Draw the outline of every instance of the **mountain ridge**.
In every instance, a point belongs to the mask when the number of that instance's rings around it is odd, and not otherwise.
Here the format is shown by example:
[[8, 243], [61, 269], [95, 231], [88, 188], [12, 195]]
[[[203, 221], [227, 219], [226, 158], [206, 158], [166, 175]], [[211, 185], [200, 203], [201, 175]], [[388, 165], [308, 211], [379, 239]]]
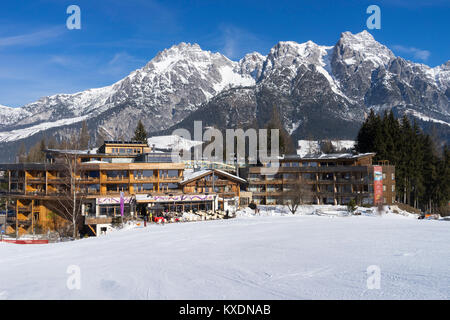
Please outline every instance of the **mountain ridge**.
[[[404, 113], [422, 120], [433, 121], [437, 124], [450, 127], [450, 60], [444, 64], [433, 68], [395, 56], [390, 49], [375, 40], [369, 32], [363, 31], [356, 34], [344, 31], [334, 46], [323, 46], [310, 41], [299, 43], [292, 41], [279, 41], [265, 56], [257, 52], [248, 53], [238, 61], [232, 61], [221, 53], [202, 50], [199, 45], [182, 42], [160, 52], [143, 67], [133, 71], [126, 77], [108, 86], [91, 89], [72, 94], [58, 94], [42, 98], [19, 108], [0, 106], [0, 145], [9, 144], [54, 131], [59, 138], [67, 135], [67, 129], [79, 127], [82, 121], [88, 121], [91, 133], [95, 138], [101, 131], [106, 132], [113, 138], [130, 138], [134, 124], [140, 118], [150, 132], [166, 132], [195, 117], [202, 121], [208, 107], [213, 109], [219, 98], [224, 110], [231, 107], [262, 125], [270, 113], [264, 114], [277, 105], [286, 129], [296, 138], [305, 136], [311, 128], [311, 121], [326, 121], [331, 119], [331, 128], [338, 124], [353, 128], [344, 135], [350, 136], [370, 109], [378, 111], [393, 108], [400, 114]], [[225, 122], [228, 125], [235, 126], [243, 121]], [[228, 91], [232, 92], [225, 100], [221, 94]], [[337, 128], [336, 135], [341, 135], [344, 130]], [[328, 129], [322, 135], [333, 134]], [[252, 94], [244, 92], [252, 88]]]

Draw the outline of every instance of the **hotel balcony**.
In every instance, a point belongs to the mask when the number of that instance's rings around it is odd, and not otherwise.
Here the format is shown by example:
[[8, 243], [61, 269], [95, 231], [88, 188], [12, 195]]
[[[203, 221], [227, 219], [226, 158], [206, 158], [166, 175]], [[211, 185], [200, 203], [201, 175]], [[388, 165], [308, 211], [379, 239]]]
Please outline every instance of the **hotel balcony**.
[[100, 183], [100, 179], [98, 178], [86, 177], [82, 177], [78, 179], [77, 178], [77, 182], [83, 184], [98, 184]]
[[130, 178], [130, 183], [154, 183], [158, 182], [158, 180], [156, 176], [149, 176], [151, 177], [134, 178]]

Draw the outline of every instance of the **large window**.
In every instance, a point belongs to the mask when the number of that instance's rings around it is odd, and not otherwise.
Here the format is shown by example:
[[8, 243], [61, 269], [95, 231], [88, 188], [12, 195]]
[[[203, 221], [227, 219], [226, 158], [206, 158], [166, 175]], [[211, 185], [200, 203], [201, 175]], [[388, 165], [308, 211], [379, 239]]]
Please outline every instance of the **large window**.
[[321, 176], [321, 180], [329, 181], [333, 180], [333, 173], [323, 173]]
[[297, 175], [292, 173], [283, 173], [282, 175], [283, 179], [288, 180], [292, 180], [297, 179]]
[[175, 183], [160, 183], [159, 185], [161, 193], [162, 192], [167, 191], [174, 190], [178, 189], [178, 185]]
[[302, 176], [304, 180], [306, 180], [315, 181], [316, 179], [316, 174], [314, 173], [304, 173]]
[[133, 174], [134, 174], [134, 178], [137, 180], [139, 180], [153, 178], [154, 174], [154, 171], [152, 170], [135, 170]]
[[161, 178], [177, 178], [178, 176], [178, 170], [159, 170], [160, 179]]
[[107, 179], [110, 180], [116, 180], [127, 179], [128, 177], [128, 171], [123, 170], [121, 171], [106, 171]]
[[100, 185], [98, 184], [93, 184], [91, 185], [85, 185], [83, 189], [83, 191], [89, 194], [98, 194], [100, 191]]
[[[110, 217], [121, 216], [120, 205], [101, 205], [100, 208], [100, 215]], [[130, 206], [129, 204], [125, 204], [124, 207], [124, 216], [129, 216], [130, 214]]]
[[135, 184], [133, 185], [135, 193], [136, 192], [150, 192], [154, 191], [154, 184], [150, 183], [151, 184]]
[[107, 187], [107, 192], [128, 192], [128, 185], [126, 184], [108, 184]]
[[261, 178], [262, 177], [258, 174], [252, 173], [248, 175], [248, 180], [252, 180], [250, 181], [256, 180], [260, 180]]

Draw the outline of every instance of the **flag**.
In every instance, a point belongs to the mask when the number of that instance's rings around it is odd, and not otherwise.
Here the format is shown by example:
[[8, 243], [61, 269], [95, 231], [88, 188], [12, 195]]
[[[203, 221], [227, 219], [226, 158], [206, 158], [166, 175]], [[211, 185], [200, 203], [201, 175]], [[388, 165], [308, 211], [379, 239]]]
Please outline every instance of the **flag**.
[[120, 192], [120, 209], [121, 215], [123, 218], [124, 212], [124, 193], [122, 192]]

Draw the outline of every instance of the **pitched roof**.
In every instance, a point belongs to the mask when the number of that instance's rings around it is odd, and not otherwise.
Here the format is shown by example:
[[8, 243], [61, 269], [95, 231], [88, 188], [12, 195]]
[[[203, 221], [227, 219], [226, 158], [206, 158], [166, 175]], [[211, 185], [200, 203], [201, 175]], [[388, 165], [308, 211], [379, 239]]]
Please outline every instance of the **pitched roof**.
[[237, 181], [241, 183], [245, 183], [248, 182], [244, 179], [235, 175], [229, 173], [225, 171], [217, 169], [213, 169], [215, 170], [204, 170], [196, 171], [186, 175], [186, 171], [185, 170], [185, 175], [183, 180], [179, 184], [183, 185], [187, 183], [201, 178], [213, 172], [213, 171], [218, 174], [226, 177], [232, 180], [233, 180]]

